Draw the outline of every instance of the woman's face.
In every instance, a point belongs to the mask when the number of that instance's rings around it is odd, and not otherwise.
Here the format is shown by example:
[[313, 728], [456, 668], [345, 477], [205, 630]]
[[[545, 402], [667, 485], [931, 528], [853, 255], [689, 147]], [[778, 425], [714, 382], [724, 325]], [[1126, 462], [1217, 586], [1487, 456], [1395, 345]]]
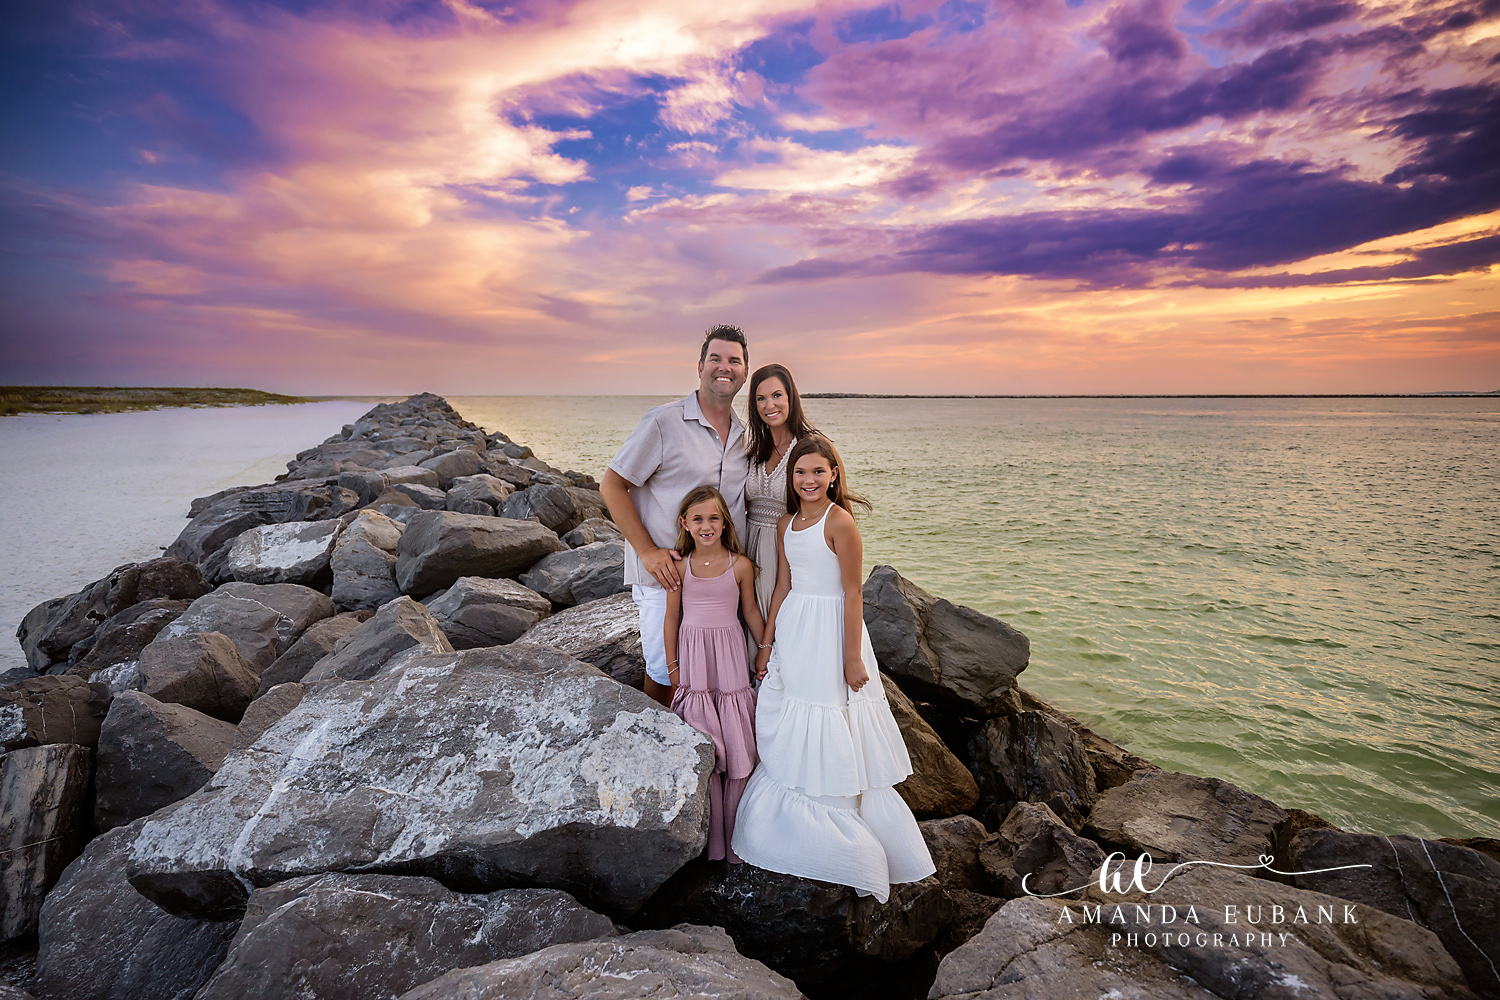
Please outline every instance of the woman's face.
[[696, 547], [711, 546], [719, 538], [724, 529], [724, 521], [721, 507], [717, 500], [709, 499], [689, 507], [680, 520], [681, 525], [693, 539]]
[[790, 402], [786, 388], [779, 378], [772, 376], [760, 382], [756, 387], [754, 404], [760, 417], [768, 427], [775, 428], [783, 425], [787, 421]]
[[827, 495], [828, 488], [838, 476], [836, 470], [832, 469], [829, 460], [817, 452], [813, 452], [799, 458], [792, 469], [792, 485], [799, 499], [805, 502], [817, 502]]

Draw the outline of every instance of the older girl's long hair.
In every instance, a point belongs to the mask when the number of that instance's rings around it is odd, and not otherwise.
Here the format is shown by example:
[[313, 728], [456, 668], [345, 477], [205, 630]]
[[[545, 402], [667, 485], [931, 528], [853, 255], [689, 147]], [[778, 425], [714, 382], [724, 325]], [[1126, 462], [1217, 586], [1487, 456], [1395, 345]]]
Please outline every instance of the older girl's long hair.
[[678, 517], [678, 531], [675, 546], [676, 551], [685, 557], [694, 549], [694, 542], [689, 532], [684, 529], [681, 522], [690, 508], [707, 500], [717, 501], [724, 526], [722, 535], [724, 547], [733, 554], [744, 554], [738, 539], [736, 529], [725, 499], [715, 487], [703, 485], [695, 488], [687, 493], [679, 506]]
[[760, 416], [754, 400], [759, 384], [771, 378], [779, 379], [785, 387], [788, 398], [786, 425], [794, 437], [799, 439], [819, 432], [807, 423], [805, 418], [800, 395], [789, 370], [781, 364], [770, 364], [758, 368], [751, 377], [749, 384], [749, 408], [750, 450], [754, 464], [763, 466], [773, 453], [775, 446], [770, 428]]
[[816, 453], [828, 461], [831, 469], [837, 469], [837, 475], [828, 488], [829, 499], [853, 515], [855, 506], [861, 507], [864, 512], [872, 511], [872, 504], [862, 496], [849, 488], [847, 470], [831, 440], [820, 434], [814, 433], [798, 440], [791, 450], [788, 466], [786, 493], [789, 513], [799, 510], [800, 499], [793, 484], [793, 473], [800, 458]]

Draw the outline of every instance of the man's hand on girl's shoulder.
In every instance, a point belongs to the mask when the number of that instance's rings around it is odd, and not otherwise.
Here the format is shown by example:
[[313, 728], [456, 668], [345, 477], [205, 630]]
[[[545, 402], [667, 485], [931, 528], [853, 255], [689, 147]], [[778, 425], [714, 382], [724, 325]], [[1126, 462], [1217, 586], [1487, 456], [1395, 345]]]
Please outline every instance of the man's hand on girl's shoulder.
[[662, 587], [670, 592], [679, 589], [681, 581], [680, 570], [678, 566], [682, 559], [681, 554], [672, 549], [658, 548], [641, 556], [641, 563], [647, 571]]

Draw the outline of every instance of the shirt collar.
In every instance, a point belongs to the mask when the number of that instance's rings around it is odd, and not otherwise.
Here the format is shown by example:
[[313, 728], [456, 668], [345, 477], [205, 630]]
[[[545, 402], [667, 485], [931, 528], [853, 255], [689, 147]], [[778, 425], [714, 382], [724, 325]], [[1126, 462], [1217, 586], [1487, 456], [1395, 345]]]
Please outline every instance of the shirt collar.
[[[695, 420], [706, 427], [717, 432], [703, 414], [697, 396], [697, 390], [693, 390], [683, 401], [684, 407], [683, 420]], [[744, 434], [744, 425], [735, 411], [731, 408], [731, 426], [729, 438], [730, 443], [738, 436]]]

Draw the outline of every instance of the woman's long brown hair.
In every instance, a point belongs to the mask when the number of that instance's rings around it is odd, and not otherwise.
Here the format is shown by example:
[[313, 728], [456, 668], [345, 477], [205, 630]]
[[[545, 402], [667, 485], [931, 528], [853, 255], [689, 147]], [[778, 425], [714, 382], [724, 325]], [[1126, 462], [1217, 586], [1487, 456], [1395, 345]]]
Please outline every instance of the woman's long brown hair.
[[685, 558], [695, 547], [692, 537], [682, 526], [681, 522], [690, 508], [707, 500], [716, 500], [724, 523], [722, 537], [725, 548], [733, 554], [745, 555], [737, 538], [737, 532], [725, 499], [715, 487], [705, 485], [697, 487], [687, 493], [680, 504], [677, 518], [678, 522], [678, 531], [675, 548]]
[[854, 506], [859, 506], [866, 512], [872, 510], [872, 504], [862, 496], [849, 488], [847, 470], [831, 440], [819, 434], [814, 433], [806, 437], [800, 438], [793, 447], [789, 459], [786, 492], [789, 513], [799, 509], [800, 499], [793, 485], [793, 473], [799, 458], [815, 453], [820, 455], [829, 462], [830, 468], [838, 471], [828, 490], [829, 499], [852, 515]]
[[760, 416], [755, 401], [756, 391], [761, 382], [774, 378], [782, 381], [788, 396], [786, 424], [794, 437], [799, 439], [819, 432], [806, 422], [800, 395], [789, 370], [781, 364], [770, 364], [758, 368], [751, 377], [749, 384], [749, 409], [750, 449], [753, 462], [763, 466], [769, 459], [774, 450], [775, 446], [770, 428]]

